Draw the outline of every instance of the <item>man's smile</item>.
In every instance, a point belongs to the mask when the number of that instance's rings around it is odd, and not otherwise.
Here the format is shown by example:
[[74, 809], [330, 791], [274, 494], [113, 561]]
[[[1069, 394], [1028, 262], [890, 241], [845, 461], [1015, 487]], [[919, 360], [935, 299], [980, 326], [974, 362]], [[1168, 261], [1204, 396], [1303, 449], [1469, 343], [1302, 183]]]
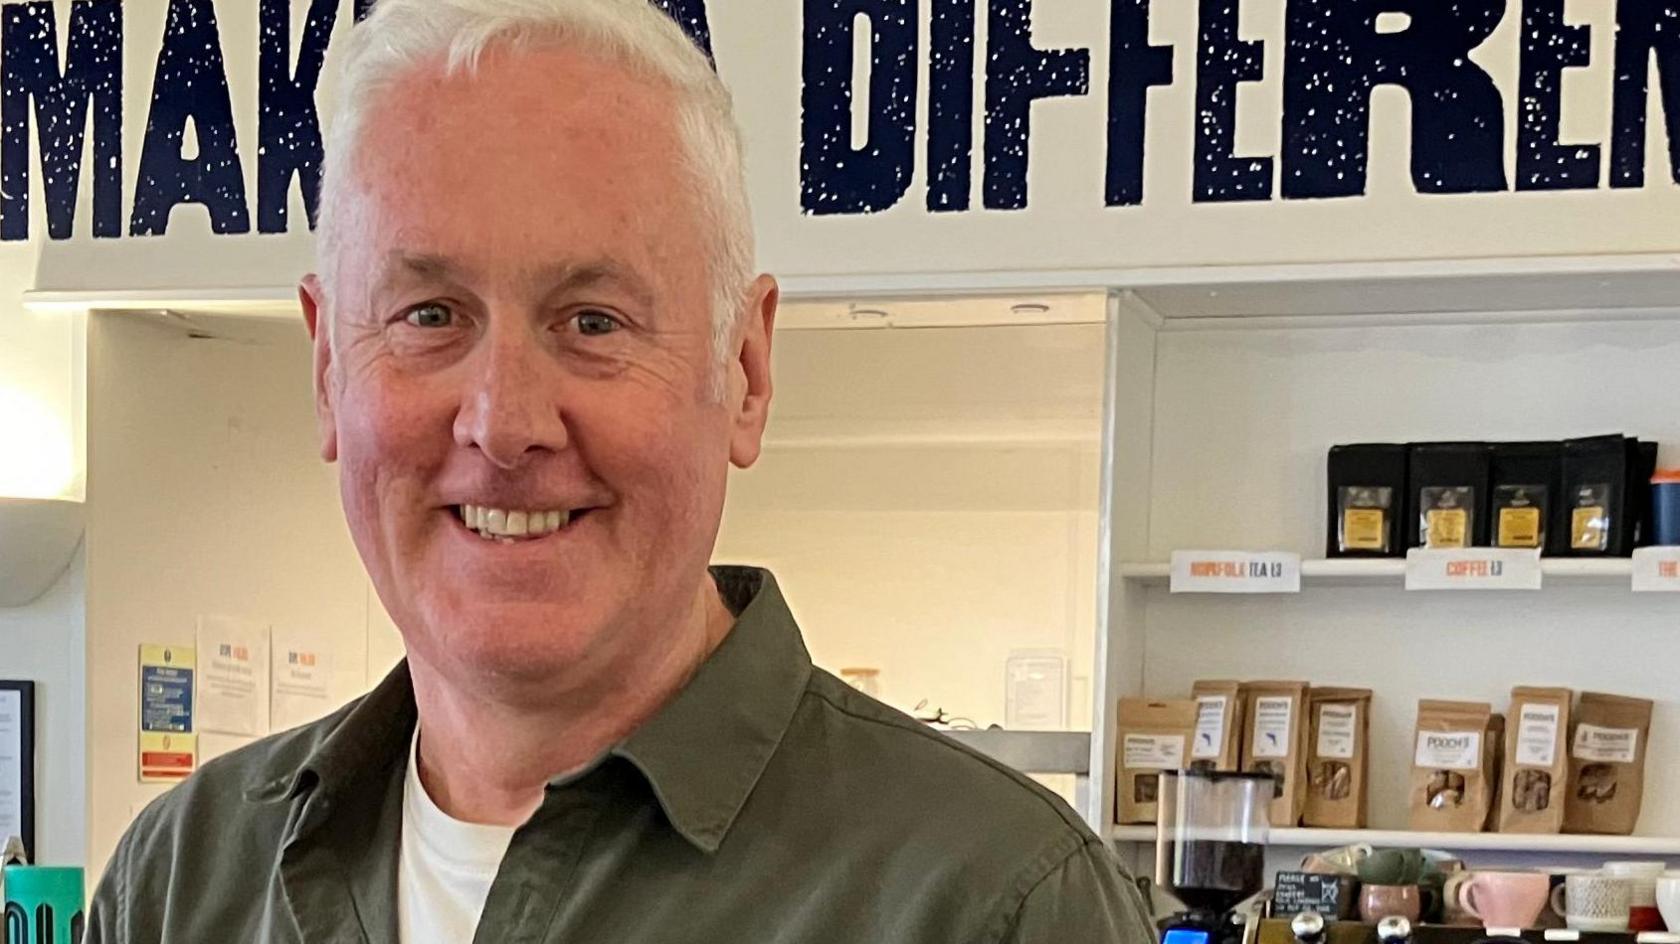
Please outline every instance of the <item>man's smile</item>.
[[509, 543], [537, 540], [556, 533], [566, 531], [594, 508], [512, 510], [472, 504], [452, 505], [457, 520], [468, 530], [487, 540]]

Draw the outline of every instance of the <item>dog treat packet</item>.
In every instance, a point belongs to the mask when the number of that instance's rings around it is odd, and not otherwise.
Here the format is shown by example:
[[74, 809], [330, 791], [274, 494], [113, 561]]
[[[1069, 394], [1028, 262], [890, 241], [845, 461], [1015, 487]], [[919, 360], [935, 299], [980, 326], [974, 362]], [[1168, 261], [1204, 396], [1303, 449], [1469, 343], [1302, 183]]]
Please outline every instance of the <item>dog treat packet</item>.
[[1410, 829], [1421, 831], [1480, 832], [1484, 827], [1493, 808], [1495, 780], [1491, 770], [1496, 757], [1487, 742], [1494, 713], [1487, 703], [1423, 700], [1419, 701], [1410, 794]]
[[1244, 701], [1240, 683], [1233, 681], [1204, 681], [1193, 684], [1192, 697], [1198, 704], [1198, 718], [1188, 768], [1196, 770], [1219, 771], [1237, 771], [1240, 766]]
[[1141, 698], [1124, 698], [1118, 705], [1117, 822], [1121, 824], [1151, 824], [1156, 822], [1159, 798], [1159, 774], [1163, 771], [1183, 770], [1189, 761], [1192, 741], [1196, 731], [1199, 707], [1195, 700], [1168, 700]]
[[1328, 688], [1313, 687], [1308, 694], [1310, 729], [1307, 754], [1308, 777], [1302, 824], [1311, 827], [1340, 828], [1365, 828], [1368, 819], [1369, 729], [1371, 691], [1366, 689]]
[[1308, 684], [1304, 682], [1267, 681], [1246, 683], [1246, 715], [1241, 767], [1243, 771], [1269, 773], [1274, 777], [1274, 797], [1270, 811], [1271, 825], [1277, 829], [1298, 826], [1303, 814], [1307, 791], [1307, 743], [1309, 723], [1306, 710]]
[[1627, 835], [1634, 833], [1641, 809], [1648, 738], [1653, 706], [1649, 700], [1585, 692], [1574, 715], [1574, 729], [1571, 739], [1564, 821], [1564, 832]]
[[1518, 687], [1513, 690], [1507, 722], [1498, 832], [1556, 834], [1562, 831], [1569, 770], [1570, 719], [1573, 691], [1564, 688]]

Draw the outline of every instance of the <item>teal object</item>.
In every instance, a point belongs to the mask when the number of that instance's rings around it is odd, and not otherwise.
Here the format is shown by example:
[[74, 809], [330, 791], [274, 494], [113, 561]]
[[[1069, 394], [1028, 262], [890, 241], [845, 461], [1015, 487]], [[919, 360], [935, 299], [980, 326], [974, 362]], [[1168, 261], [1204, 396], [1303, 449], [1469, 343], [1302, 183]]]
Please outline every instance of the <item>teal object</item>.
[[12, 865], [4, 868], [5, 911], [4, 944], [80, 944], [85, 926], [84, 872], [81, 868]]

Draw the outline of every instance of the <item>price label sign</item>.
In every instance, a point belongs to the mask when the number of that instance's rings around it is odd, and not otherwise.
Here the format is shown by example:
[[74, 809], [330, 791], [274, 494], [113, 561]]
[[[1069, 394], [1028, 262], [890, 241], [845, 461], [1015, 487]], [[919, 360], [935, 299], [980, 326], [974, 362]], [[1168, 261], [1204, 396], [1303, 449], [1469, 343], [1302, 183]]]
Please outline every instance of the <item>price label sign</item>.
[[1299, 554], [1277, 552], [1210, 551], [1176, 551], [1172, 554], [1170, 588], [1171, 593], [1265, 594], [1298, 593], [1300, 588], [1301, 559]]
[[1408, 552], [1406, 568], [1406, 589], [1412, 591], [1465, 590], [1513, 590], [1534, 591], [1542, 589], [1540, 550], [1477, 548], [1434, 550], [1418, 548]]
[[1632, 588], [1634, 592], [1680, 592], [1680, 547], [1651, 547], [1638, 549], [1634, 552], [1632, 564]]

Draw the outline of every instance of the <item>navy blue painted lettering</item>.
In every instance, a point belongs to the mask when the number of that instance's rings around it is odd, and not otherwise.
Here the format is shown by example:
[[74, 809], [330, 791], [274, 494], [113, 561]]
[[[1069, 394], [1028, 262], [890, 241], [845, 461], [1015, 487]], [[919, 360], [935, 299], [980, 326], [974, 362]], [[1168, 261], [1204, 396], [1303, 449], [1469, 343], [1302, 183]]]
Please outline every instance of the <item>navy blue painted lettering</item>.
[[[1414, 186], [1421, 193], [1491, 192], [1507, 189], [1503, 152], [1504, 103], [1490, 76], [1470, 59], [1469, 53], [1487, 39], [1504, 17], [1506, 0], [1295, 0], [1288, 5], [1284, 111], [1283, 195], [1287, 198], [1343, 197], [1364, 194], [1367, 180], [1372, 88], [1380, 84], [1398, 84], [1410, 94], [1412, 117], [1411, 169]], [[1409, 22], [1396, 32], [1379, 32], [1377, 19], [1384, 13], [1403, 14]]]
[[97, 237], [120, 236], [122, 192], [122, 11], [120, 0], [83, 0], [72, 5], [64, 67], [60, 70], [54, 4], [46, 1], [0, 6], [0, 169], [0, 240], [27, 240], [29, 233], [31, 101], [35, 110], [48, 232], [53, 240], [72, 237], [90, 100], [93, 107], [93, 234]]
[[929, 72], [928, 188], [927, 209], [936, 212], [968, 210], [971, 201], [974, 94], [974, 66], [975, 0], [932, 0], [931, 57]]
[[260, 95], [257, 200], [258, 230], [263, 233], [282, 233], [288, 229], [288, 197], [292, 180], [296, 177], [305, 203], [310, 229], [316, 224], [324, 150], [315, 94], [337, 12], [338, 0], [311, 0], [300, 44], [295, 73], [290, 70], [290, 46], [291, 0], [261, 0], [259, 69]]
[[[805, 213], [816, 215], [868, 213], [888, 209], [906, 194], [914, 168], [918, 64], [917, 7], [915, 0], [806, 0], [804, 10], [804, 45], [801, 141], [801, 204]], [[861, 14], [869, 21], [871, 58], [866, 143], [860, 148], [852, 147], [852, 64], [855, 17]]]
[[1042, 51], [1032, 46], [1032, 0], [990, 0], [988, 14], [988, 62], [986, 88], [984, 205], [990, 209], [1019, 209], [1026, 208], [1032, 103], [1049, 97], [1086, 95], [1089, 87], [1089, 52], [1084, 49]]
[[1658, 71], [1672, 177], [1680, 184], [1680, 0], [1623, 0], [1618, 4], [1612, 125], [1611, 186], [1618, 188], [1644, 187], [1645, 175], [1650, 66], [1654, 58]]
[[1238, 84], [1264, 79], [1263, 44], [1238, 39], [1239, 0], [1200, 0], [1200, 38], [1198, 48], [1198, 65], [1194, 179], [1194, 200], [1202, 202], [1269, 200], [1273, 187], [1273, 160], [1269, 157], [1234, 157], [1237, 117]]
[[[249, 213], [216, 17], [212, 0], [170, 0], [163, 46], [156, 67], [153, 90], [130, 224], [130, 235], [143, 236], [166, 234], [171, 210], [182, 203], [201, 203], [207, 208], [213, 232], [222, 234], [250, 232]], [[187, 122], [192, 121], [197, 139], [197, 156], [190, 158], [182, 156]]]
[[1516, 189], [1521, 190], [1593, 189], [1599, 185], [1602, 150], [1597, 144], [1565, 145], [1559, 143], [1563, 70], [1590, 65], [1589, 29], [1563, 24], [1564, 0], [1525, 0], [1523, 42], [1521, 58]]
[[1107, 156], [1105, 199], [1108, 206], [1128, 206], [1141, 204], [1143, 197], [1148, 92], [1153, 87], [1170, 85], [1173, 79], [1173, 52], [1170, 46], [1151, 45], [1149, 41], [1150, 0], [1111, 0], [1110, 62], [1108, 83]]

